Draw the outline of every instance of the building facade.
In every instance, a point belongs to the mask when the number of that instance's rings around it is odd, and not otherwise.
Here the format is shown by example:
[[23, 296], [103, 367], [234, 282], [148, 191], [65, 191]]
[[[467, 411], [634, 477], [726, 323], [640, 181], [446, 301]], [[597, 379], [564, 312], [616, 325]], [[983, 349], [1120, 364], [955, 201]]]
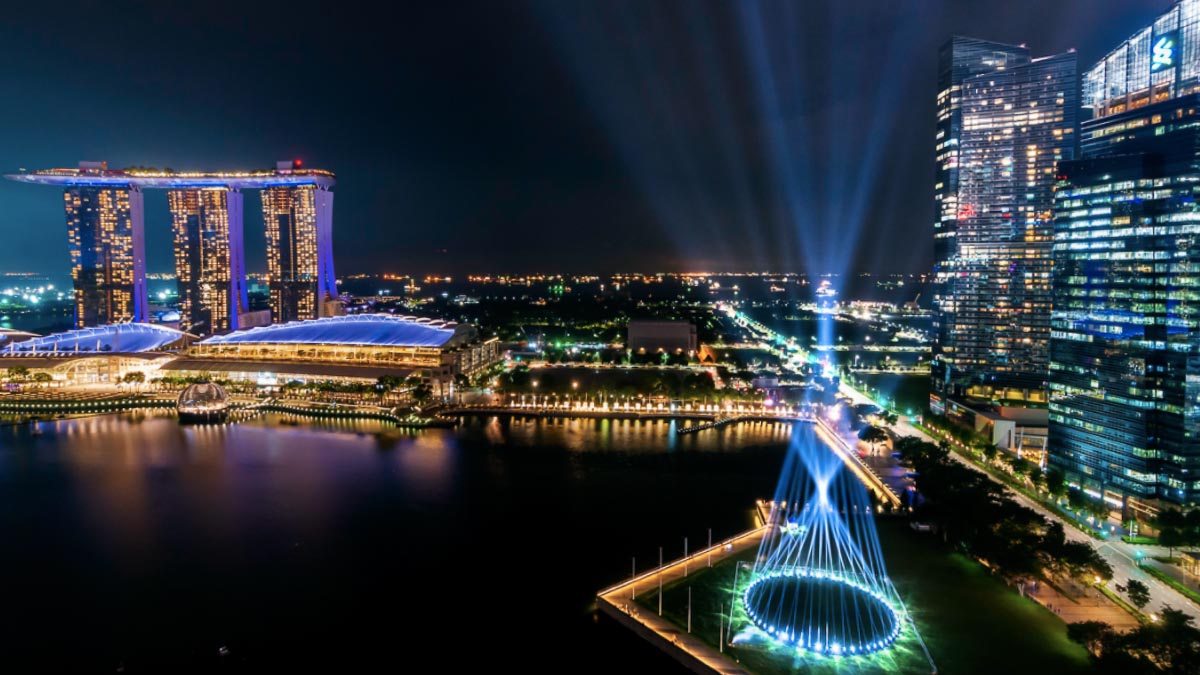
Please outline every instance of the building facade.
[[504, 357], [497, 338], [481, 340], [475, 326], [414, 317], [377, 314], [358, 314], [277, 324], [211, 337], [192, 344], [186, 355], [168, 365], [166, 369], [216, 379], [268, 382], [335, 380], [373, 382], [383, 375], [405, 377], [420, 374], [431, 381], [449, 385], [458, 374], [473, 377], [485, 372]]
[[1076, 55], [1064, 54], [968, 79], [963, 84], [956, 247], [952, 283], [955, 311], [946, 328], [947, 344], [952, 345], [950, 362], [960, 374], [988, 385], [1018, 382], [1031, 391], [1045, 391], [1048, 365], [1053, 225], [1052, 213], [1056, 163], [1074, 158], [1077, 105]]
[[236, 189], [209, 188], [168, 191], [168, 201], [173, 223], [175, 267], [177, 279], [181, 330], [197, 334], [221, 333], [239, 329], [238, 319], [248, 308], [243, 245], [243, 194]]
[[1060, 164], [1055, 217], [1054, 270], [1050, 381], [1050, 463], [1064, 470], [1070, 480], [1138, 510], [1158, 501], [1191, 504], [1200, 499], [1200, 258], [1200, 95], [1197, 86], [1200, 64], [1200, 0], [1184, 0], [1122, 44], [1084, 75], [1084, 104], [1094, 116], [1081, 126], [1082, 158]]
[[[950, 283], [955, 263], [958, 213], [959, 159], [962, 124], [962, 85], [968, 78], [1026, 64], [1030, 61], [1029, 50], [1022, 46], [1004, 44], [955, 35], [939, 49], [938, 84], [936, 105], [935, 164], [934, 198], [935, 202], [934, 241], [934, 291], [936, 347], [939, 353], [951, 354], [953, 348], [945, 338], [945, 329], [956, 311]], [[934, 389], [944, 391], [947, 372], [943, 366], [934, 369]]]
[[1077, 67], [1074, 53], [1029, 60], [1002, 51], [989, 61], [994, 69], [963, 78], [957, 89], [957, 119], [952, 168], [940, 169], [955, 189], [941, 197], [942, 220], [936, 237], [939, 290], [935, 392], [980, 395], [992, 398], [1000, 391], [1028, 402], [1044, 402], [1048, 368], [1053, 194], [1056, 162], [1074, 158], [1078, 100]]
[[206, 334], [240, 327], [239, 314], [245, 316], [247, 288], [242, 245], [243, 190], [262, 189], [269, 245], [286, 249], [269, 251], [273, 277], [282, 281], [273, 298], [277, 322], [298, 316], [322, 316], [338, 313], [332, 255], [332, 189], [337, 182], [330, 171], [300, 168], [299, 162], [284, 161], [271, 170], [211, 172], [180, 172], [147, 168], [109, 169], [105, 162], [81, 162], [77, 168], [56, 168], [6, 175], [7, 179], [23, 183], [56, 186], [64, 191], [78, 327], [145, 320], [147, 311], [143, 225], [143, 189], [168, 189], [173, 222], [176, 268], [180, 275], [181, 321], [188, 327]]
[[1200, 92], [1200, 0], [1180, 0], [1151, 24], [1138, 31], [1083, 74], [1083, 106], [1090, 108], [1095, 119], [1100, 119], [1185, 95]]
[[1190, 502], [1200, 497], [1200, 214], [1195, 203], [1200, 177], [1194, 162], [1180, 156], [1179, 163], [1154, 153], [1067, 162], [1061, 168], [1056, 228], [1050, 418], [1052, 462], [1082, 486], [1124, 497]]
[[127, 373], [139, 372], [147, 382], [158, 376], [159, 369], [175, 357], [175, 351], [186, 347], [193, 336], [162, 325], [128, 322], [73, 330], [60, 333], [7, 342], [0, 352], [0, 370], [23, 367], [32, 375], [47, 373], [53, 382], [72, 385], [89, 384], [119, 384]]
[[147, 306], [143, 228], [143, 196], [140, 190], [129, 188], [70, 187], [63, 192], [68, 230], [72, 281], [74, 286], [75, 325], [79, 327], [145, 319]]
[[274, 321], [278, 323], [319, 318], [331, 314], [327, 307], [337, 296], [332, 257], [332, 238], [331, 219], [333, 194], [327, 190], [306, 186], [269, 188], [262, 192], [262, 206], [268, 246], [268, 270], [270, 278], [270, 305]]
[[678, 353], [694, 356], [698, 351], [697, 330], [695, 325], [688, 321], [630, 319], [627, 326], [627, 348], [639, 353], [653, 353], [657, 352]]

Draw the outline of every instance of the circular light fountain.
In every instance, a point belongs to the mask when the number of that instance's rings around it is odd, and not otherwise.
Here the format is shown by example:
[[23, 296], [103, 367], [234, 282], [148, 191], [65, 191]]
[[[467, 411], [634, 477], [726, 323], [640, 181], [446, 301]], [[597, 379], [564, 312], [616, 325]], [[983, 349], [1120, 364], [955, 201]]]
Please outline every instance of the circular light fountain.
[[863, 485], [837, 454], [821, 444], [810, 429], [795, 432], [768, 520], [768, 526], [748, 586], [741, 592], [741, 604], [752, 624], [774, 643], [822, 656], [859, 656], [886, 649], [898, 639], [907, 620], [906, 609], [887, 575], [874, 523], [872, 503]]
[[837, 577], [820, 570], [797, 569], [786, 572], [779, 571], [758, 576], [744, 592], [743, 601], [748, 614], [757, 627], [776, 641], [818, 654], [833, 655], [864, 655], [883, 649], [892, 644], [899, 635], [902, 625], [901, 616], [882, 595], [871, 589], [867, 584]]

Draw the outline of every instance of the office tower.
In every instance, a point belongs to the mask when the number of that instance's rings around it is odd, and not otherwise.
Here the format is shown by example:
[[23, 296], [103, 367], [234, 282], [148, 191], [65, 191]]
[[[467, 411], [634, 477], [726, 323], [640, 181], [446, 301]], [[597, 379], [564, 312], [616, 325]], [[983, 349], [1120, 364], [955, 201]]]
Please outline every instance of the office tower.
[[1200, 270], [1200, 210], [1195, 201], [1200, 180], [1200, 0], [1182, 0], [1084, 74], [1084, 104], [1095, 116], [1081, 126], [1081, 159], [1061, 163], [1056, 198], [1050, 388], [1050, 463], [1064, 470], [1072, 482], [1142, 511], [1152, 499], [1188, 504], [1200, 497]]
[[937, 179], [938, 220], [935, 233], [935, 262], [937, 342], [933, 389], [946, 394], [1007, 395], [1036, 401], [1044, 396], [1047, 369], [1054, 162], [1074, 157], [1076, 139], [1077, 77], [1074, 53], [1030, 60], [1026, 49], [957, 37], [942, 48], [939, 95]]
[[1045, 392], [1048, 366], [1053, 224], [1052, 213], [1056, 163], [1074, 158], [1077, 99], [1076, 59], [1073, 53], [1033, 60], [1028, 64], [966, 79], [963, 84], [955, 268], [952, 282], [955, 311], [946, 331], [955, 369], [985, 384], [1013, 385], [1034, 392]]
[[332, 192], [313, 186], [273, 187], [262, 190], [263, 214], [267, 237], [268, 271], [270, 278], [270, 304], [273, 321], [277, 323], [316, 318], [330, 314], [328, 305], [337, 295], [332, 260]]
[[935, 185], [934, 260], [935, 352], [947, 357], [935, 359], [933, 381], [934, 391], [947, 391], [950, 374], [945, 361], [951, 356], [953, 348], [946, 338], [946, 329], [952, 320], [955, 310], [951, 284], [955, 262], [958, 210], [959, 158], [962, 121], [962, 84], [967, 78], [1029, 63], [1029, 51], [1024, 47], [956, 36], [940, 47], [939, 54], [935, 144]]
[[143, 231], [143, 195], [139, 189], [127, 187], [66, 187], [64, 198], [70, 245], [71, 274], [74, 286], [76, 328], [120, 322], [145, 321], [147, 304]]
[[247, 310], [247, 293], [244, 264], [242, 215], [243, 211], [243, 194], [236, 189], [206, 188], [168, 191], [168, 202], [173, 224], [175, 266], [180, 306], [180, 329], [197, 334], [224, 333], [238, 328], [238, 316]]

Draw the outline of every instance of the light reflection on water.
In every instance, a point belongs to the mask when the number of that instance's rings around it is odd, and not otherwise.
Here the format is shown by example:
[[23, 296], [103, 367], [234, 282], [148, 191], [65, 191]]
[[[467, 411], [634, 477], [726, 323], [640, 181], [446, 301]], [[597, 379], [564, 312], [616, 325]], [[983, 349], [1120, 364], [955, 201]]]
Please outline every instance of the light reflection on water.
[[[147, 661], [165, 672], [225, 643], [265, 671], [282, 659], [299, 659], [380, 633], [377, 645], [390, 645], [392, 625], [368, 618], [417, 601], [431, 623], [446, 622], [479, 592], [450, 582], [468, 568], [489, 584], [501, 579], [523, 584], [545, 583], [535, 560], [557, 559], [570, 573], [545, 595], [546, 607], [478, 606], [479, 620], [496, 628], [492, 654], [548, 614], [551, 622], [539, 629], [560, 645], [585, 650], [614, 668], [625, 662], [620, 644], [642, 646], [624, 633], [599, 637], [588, 613], [594, 592], [627, 571], [631, 554], [647, 562], [662, 544], [674, 556], [685, 534], [700, 542], [711, 525], [717, 538], [742, 530], [753, 498], [770, 495], [790, 431], [788, 423], [745, 424], [676, 437], [672, 421], [471, 418], [455, 429], [397, 430], [375, 421], [303, 420], [268, 415], [242, 424], [182, 426], [168, 413], [143, 412], [40, 422], [0, 427], [0, 576], [22, 580], [0, 620], [0, 632], [21, 649], [15, 660], [33, 659], [68, 670], [111, 670], [117, 662]], [[479, 551], [501, 552], [479, 569]], [[53, 622], [65, 622], [57, 634], [35, 629]], [[62, 650], [62, 635], [72, 635], [74, 650]]]

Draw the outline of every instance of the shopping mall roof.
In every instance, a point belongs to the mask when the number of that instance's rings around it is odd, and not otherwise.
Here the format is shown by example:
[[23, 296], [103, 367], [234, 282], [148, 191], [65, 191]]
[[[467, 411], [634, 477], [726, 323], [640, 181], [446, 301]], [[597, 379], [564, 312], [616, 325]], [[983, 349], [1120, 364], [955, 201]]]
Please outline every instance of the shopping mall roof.
[[14, 329], [0, 328], [0, 344], [5, 344], [9, 342], [17, 342], [26, 340], [31, 338], [38, 337], [38, 334]]
[[285, 343], [310, 344], [422, 347], [451, 347], [469, 339], [474, 328], [469, 325], [424, 318], [383, 314], [360, 314], [299, 321], [260, 327], [207, 338], [197, 344], [205, 346], [247, 344], [276, 344]]
[[191, 335], [162, 325], [140, 323], [121, 323], [78, 329], [4, 344], [0, 352], [2, 356], [67, 355], [86, 353], [140, 353], [183, 346]]

